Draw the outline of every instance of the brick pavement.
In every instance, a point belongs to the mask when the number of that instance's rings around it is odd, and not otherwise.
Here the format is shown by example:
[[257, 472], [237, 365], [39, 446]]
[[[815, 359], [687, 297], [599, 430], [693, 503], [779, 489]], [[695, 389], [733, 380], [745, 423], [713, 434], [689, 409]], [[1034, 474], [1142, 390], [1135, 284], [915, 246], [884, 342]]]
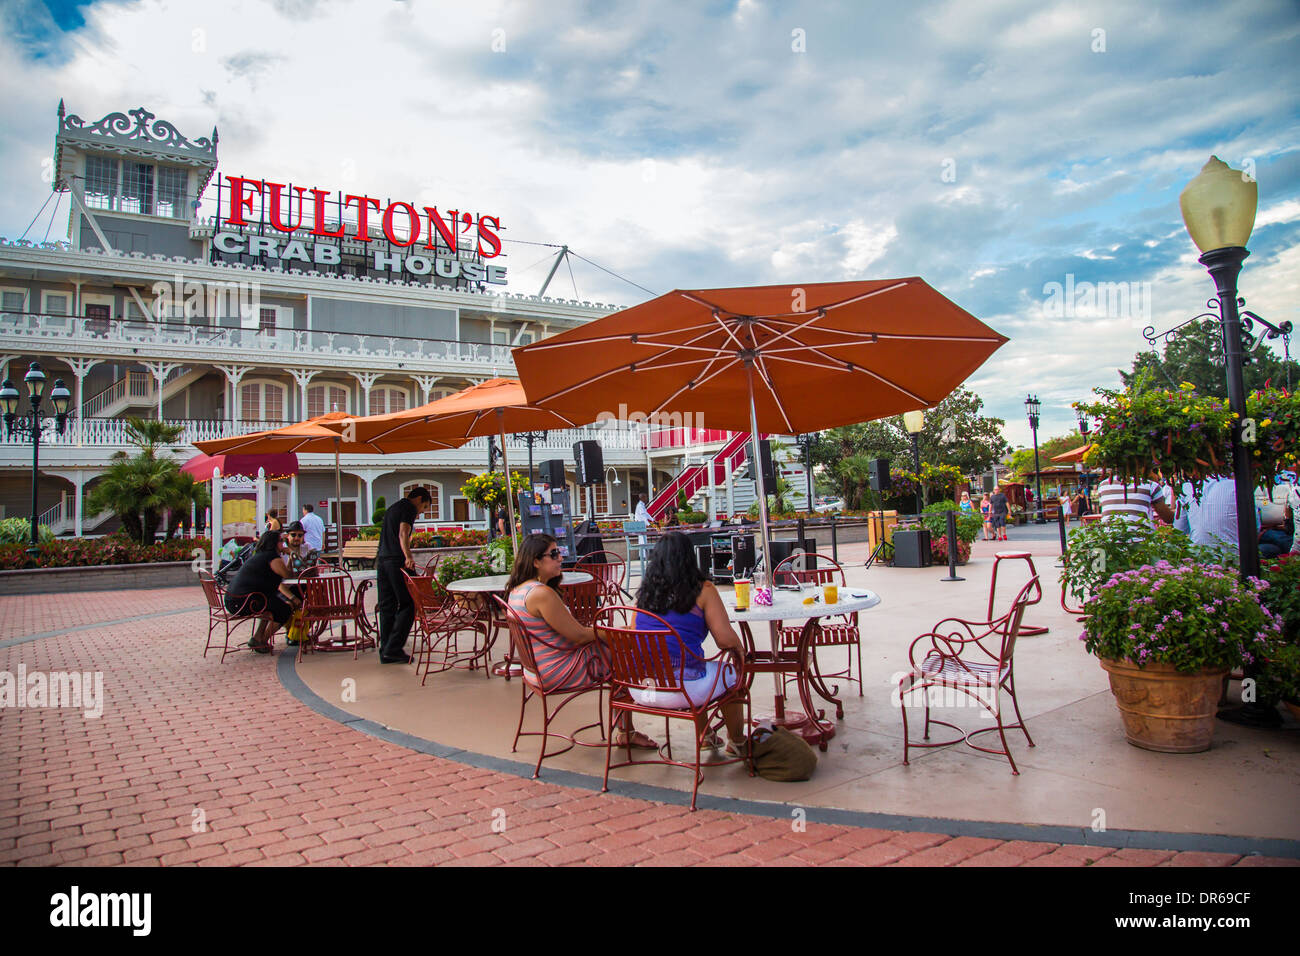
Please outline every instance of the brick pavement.
[[243, 653], [226, 660], [199, 657], [207, 613], [198, 610], [143, 618], [196, 605], [194, 590], [170, 589], [0, 599], [3, 636], [85, 628], [0, 649], [0, 671], [103, 670], [105, 709], [97, 720], [71, 709], [0, 709], [0, 862], [25, 865], [219, 865], [344, 864], [459, 865], [879, 865], [934, 866], [1240, 865], [1297, 864], [1295, 860], [1077, 846], [865, 828], [808, 822], [798, 831], [792, 821], [686, 808], [534, 781], [415, 752], [324, 719], [291, 696], [276, 678], [274, 658]]

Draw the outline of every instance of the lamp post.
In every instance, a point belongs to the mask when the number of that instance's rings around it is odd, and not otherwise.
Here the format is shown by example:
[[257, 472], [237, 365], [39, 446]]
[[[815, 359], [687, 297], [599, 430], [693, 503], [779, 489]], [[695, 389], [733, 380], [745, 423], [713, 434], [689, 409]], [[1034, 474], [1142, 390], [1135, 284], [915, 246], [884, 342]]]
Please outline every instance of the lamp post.
[[534, 482], [534, 444], [546, 441], [548, 431], [528, 431], [515, 433], [515, 439], [524, 442], [528, 449], [528, 456], [529, 490], [531, 494]]
[[[39, 543], [38, 507], [39, 445], [45, 426], [41, 412], [46, 377], [39, 364], [32, 361], [24, 379], [27, 388], [31, 411], [24, 415], [18, 415], [19, 393], [11, 381], [6, 379], [0, 387], [0, 401], [7, 438], [25, 434], [30, 437], [32, 445], [32, 497], [30, 527], [31, 543], [27, 553], [34, 558], [37, 552]], [[66, 427], [71, 394], [61, 379], [57, 379], [49, 395], [55, 414], [55, 430], [61, 435]]]
[[[1242, 331], [1236, 283], [1244, 260], [1249, 254], [1246, 246], [1253, 228], [1258, 200], [1258, 183], [1213, 156], [1180, 195], [1180, 207], [1188, 233], [1202, 254], [1198, 261], [1206, 267], [1215, 283], [1223, 332], [1229, 409], [1233, 413], [1231, 443], [1237, 515], [1240, 574], [1243, 583], [1259, 575], [1259, 555], [1249, 451], [1242, 439], [1242, 424], [1246, 414], [1243, 374]], [[1220, 712], [1219, 717], [1250, 726], [1277, 727], [1281, 720], [1275, 709], [1253, 700], [1234, 710]], [[1253, 678], [1256, 668], [1248, 666], [1246, 675]]]
[[801, 449], [807, 482], [807, 510], [811, 512], [815, 510], [814, 503], [812, 473], [812, 452], [820, 439], [820, 433], [802, 433], [795, 437], [795, 442]]
[[1180, 195], [1180, 205], [1188, 233], [1203, 254], [1199, 259], [1215, 281], [1224, 339], [1229, 407], [1233, 415], [1231, 437], [1240, 555], [1240, 574], [1243, 580], [1259, 575], [1258, 543], [1254, 523], [1254, 501], [1249, 451], [1241, 439], [1241, 424], [1246, 415], [1243, 373], [1242, 337], [1237, 294], [1237, 281], [1244, 259], [1250, 254], [1245, 247], [1253, 228], [1258, 200], [1258, 184], [1213, 156]]
[[1035, 471], [1035, 491], [1037, 515], [1033, 522], [1037, 524], [1043, 524], [1047, 521], [1043, 516], [1043, 505], [1037, 434], [1037, 429], [1039, 424], [1041, 403], [1036, 396], [1028, 395], [1025, 403], [1033, 436]]
[[[1083, 412], [1079, 412], [1077, 418], [1078, 429], [1086, 444], [1090, 430], [1090, 423], [1087, 417]], [[1090, 498], [1090, 476], [1087, 465], [1081, 461], [1083, 488], [1085, 498]]]
[[921, 472], [921, 467], [919, 451], [919, 436], [924, 427], [924, 410], [914, 410], [904, 413], [903, 417], [905, 427], [910, 436], [912, 447], [914, 463], [914, 470], [917, 477], [916, 510], [918, 515], [922, 513]]

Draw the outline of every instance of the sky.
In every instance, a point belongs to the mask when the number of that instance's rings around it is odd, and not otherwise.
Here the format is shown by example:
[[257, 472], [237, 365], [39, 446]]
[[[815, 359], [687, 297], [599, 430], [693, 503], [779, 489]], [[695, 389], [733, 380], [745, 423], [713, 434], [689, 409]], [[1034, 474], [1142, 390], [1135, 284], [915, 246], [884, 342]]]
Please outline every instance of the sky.
[[[1023, 402], [1030, 391], [1042, 400], [1041, 438], [1074, 430], [1073, 401], [1088, 400], [1094, 387], [1116, 387], [1151, 325], [1160, 333], [1203, 311], [1214, 289], [1182, 224], [1177, 196], [1213, 153], [1258, 180], [1260, 204], [1239, 291], [1264, 318], [1300, 324], [1300, 12], [1297, 2], [959, 0], [915, 3], [669, 2], [342, 0], [233, 0], [226, 2], [0, 0], [0, 173], [0, 236], [66, 238], [67, 199], [52, 223], [48, 172], [59, 100], [86, 122], [143, 105], [193, 139], [218, 128], [221, 172], [497, 214], [504, 228], [511, 292], [537, 293], [560, 243], [584, 258], [559, 270], [547, 294], [628, 306], [673, 289], [918, 276], [1011, 340], [968, 380], [1015, 446], [1031, 440]], [[1114, 283], [1090, 306], [1085, 284]], [[199, 214], [215, 214], [215, 186]]]

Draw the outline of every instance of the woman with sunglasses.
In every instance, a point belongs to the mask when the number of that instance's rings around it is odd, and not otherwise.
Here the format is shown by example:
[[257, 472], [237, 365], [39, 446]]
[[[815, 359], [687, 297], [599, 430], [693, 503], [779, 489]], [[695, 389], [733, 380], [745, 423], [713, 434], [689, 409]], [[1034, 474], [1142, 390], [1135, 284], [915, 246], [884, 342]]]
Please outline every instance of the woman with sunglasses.
[[[555, 538], [545, 535], [530, 535], [525, 537], [518, 551], [507, 587], [509, 606], [519, 617], [531, 642], [538, 671], [535, 679], [548, 693], [575, 690], [606, 682], [610, 675], [607, 651], [597, 638], [593, 628], [579, 624], [562, 600], [558, 588], [562, 572], [561, 553]], [[634, 730], [630, 746], [639, 749], [657, 749], [657, 744], [645, 735]], [[626, 729], [614, 739], [615, 746], [627, 746]]]

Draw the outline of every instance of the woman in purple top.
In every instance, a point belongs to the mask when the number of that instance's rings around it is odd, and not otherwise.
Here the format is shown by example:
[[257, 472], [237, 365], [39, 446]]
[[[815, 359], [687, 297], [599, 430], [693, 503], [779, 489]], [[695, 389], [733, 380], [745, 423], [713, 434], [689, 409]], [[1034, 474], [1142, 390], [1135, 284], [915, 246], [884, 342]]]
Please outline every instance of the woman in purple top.
[[[675, 629], [678, 639], [669, 636], [668, 649], [671, 660], [679, 670], [686, 695], [631, 691], [639, 702], [683, 708], [717, 698], [736, 685], [736, 674], [732, 664], [715, 661], [704, 663], [703, 643], [706, 632], [712, 636], [718, 647], [744, 654], [744, 645], [730, 623], [721, 598], [715, 586], [698, 567], [693, 547], [685, 535], [673, 531], [662, 538], [652, 553], [637, 596], [637, 607], [658, 615]], [[743, 706], [738, 700], [723, 707], [723, 714], [730, 740], [726, 749], [733, 755], [744, 754]], [[647, 615], [638, 615], [637, 628], [656, 629], [659, 623]]]

